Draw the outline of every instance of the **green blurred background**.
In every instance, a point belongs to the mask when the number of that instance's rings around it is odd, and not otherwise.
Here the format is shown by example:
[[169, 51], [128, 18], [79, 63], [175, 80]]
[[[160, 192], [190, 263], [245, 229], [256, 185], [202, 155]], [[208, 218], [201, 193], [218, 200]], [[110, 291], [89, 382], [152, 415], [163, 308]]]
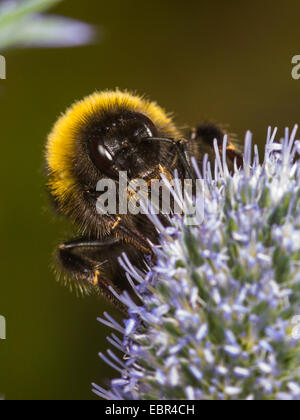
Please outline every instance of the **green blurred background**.
[[7, 318], [7, 341], [0, 341], [0, 392], [8, 399], [93, 399], [90, 382], [95, 381], [102, 385], [115, 374], [96, 355], [107, 348], [105, 338], [109, 330], [97, 323], [96, 318], [106, 310], [117, 315], [103, 300], [92, 298], [79, 298], [57, 283], [51, 267], [53, 250], [59, 241], [66, 238], [68, 228], [64, 221], [57, 219], [48, 207], [44, 178], [42, 174], [44, 145], [47, 134], [59, 114], [74, 101], [96, 90], [118, 87], [135, 90], [156, 100], [169, 111], [173, 111], [178, 125], [189, 126], [207, 119], [229, 124], [232, 131], [242, 138], [246, 129], [252, 129], [256, 143], [263, 144], [268, 124], [277, 125], [282, 133], [285, 126], [300, 122], [300, 82], [291, 78], [291, 58], [300, 52], [299, 1], [268, 1], [240, 2], [236, 1], [156, 0], [147, 1], [133, 0], [68, 0], [52, 11], [101, 26], [101, 42], [88, 47], [68, 49], [48, 49], [18, 50], [7, 53], [7, 80], [0, 80], [1, 196], [0, 220], [1, 238], [1, 268], [0, 313]]

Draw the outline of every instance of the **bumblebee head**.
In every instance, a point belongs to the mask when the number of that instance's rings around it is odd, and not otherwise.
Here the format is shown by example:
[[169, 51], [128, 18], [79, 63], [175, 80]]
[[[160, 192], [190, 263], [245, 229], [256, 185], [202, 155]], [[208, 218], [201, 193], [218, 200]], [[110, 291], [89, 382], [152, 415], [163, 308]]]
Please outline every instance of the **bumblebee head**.
[[159, 164], [165, 152], [162, 145], [158, 142], [150, 140], [158, 137], [177, 138], [179, 134], [170, 117], [156, 104], [129, 93], [116, 90], [93, 94], [71, 106], [58, 120], [48, 138], [46, 149], [46, 162], [49, 178], [49, 189], [60, 211], [69, 216], [84, 227], [89, 216], [96, 217], [95, 194], [97, 182], [103, 178], [119, 179], [119, 171], [127, 171], [128, 178], [143, 178], [150, 175]]
[[158, 136], [158, 130], [154, 123], [145, 115], [141, 113], [124, 109], [121, 109], [103, 116], [101, 123], [97, 122], [86, 128], [85, 137], [89, 139], [88, 144], [88, 154], [95, 167], [105, 175], [110, 178], [118, 179], [120, 171], [127, 171], [129, 177], [137, 177], [143, 173], [147, 172], [146, 170], [157, 157], [159, 154], [159, 143], [150, 140]]

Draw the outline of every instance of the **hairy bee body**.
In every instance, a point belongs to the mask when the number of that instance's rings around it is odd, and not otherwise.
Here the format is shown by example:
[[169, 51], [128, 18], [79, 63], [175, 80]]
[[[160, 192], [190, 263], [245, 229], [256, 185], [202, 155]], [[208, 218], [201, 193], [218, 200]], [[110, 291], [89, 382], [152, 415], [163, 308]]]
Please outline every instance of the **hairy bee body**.
[[[146, 270], [147, 264], [152, 256], [152, 249], [148, 242], [157, 243], [158, 239], [156, 231], [146, 215], [120, 214], [100, 214], [97, 210], [97, 195], [96, 186], [100, 180], [107, 179], [118, 182], [120, 172], [126, 171], [130, 180], [139, 178], [148, 183], [155, 179], [159, 180], [162, 171], [167, 177], [172, 177], [176, 168], [181, 179], [190, 175], [190, 156], [194, 156], [201, 166], [205, 154], [214, 155], [213, 143], [215, 138], [221, 149], [224, 133], [220, 127], [212, 124], [203, 124], [192, 131], [186, 140], [168, 115], [156, 104], [129, 93], [116, 90], [94, 94], [76, 103], [58, 120], [48, 138], [46, 149], [46, 162], [49, 180], [48, 187], [59, 212], [71, 219], [78, 229], [78, 238], [60, 246], [58, 250], [58, 259], [63, 271], [81, 287], [100, 289], [102, 295], [116, 305], [120, 306], [112, 291], [126, 288], [126, 280], [117, 262], [120, 256], [124, 251], [132, 262], [142, 270]], [[241, 163], [241, 157], [232, 144], [228, 144], [228, 161], [232, 163], [236, 159]]]

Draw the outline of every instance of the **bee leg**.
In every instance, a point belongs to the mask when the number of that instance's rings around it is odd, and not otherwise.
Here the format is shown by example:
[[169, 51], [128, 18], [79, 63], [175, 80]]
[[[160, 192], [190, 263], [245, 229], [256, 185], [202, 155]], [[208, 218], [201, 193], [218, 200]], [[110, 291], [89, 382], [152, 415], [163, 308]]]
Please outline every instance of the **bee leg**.
[[167, 138], [151, 137], [152, 138], [147, 138], [143, 140], [159, 141], [158, 142], [168, 143], [174, 148], [176, 153], [180, 160], [182, 165], [185, 172], [190, 178], [194, 183], [196, 180], [193, 170], [192, 170], [188, 155], [188, 151], [186, 145], [186, 141], [184, 140], [177, 140]]
[[64, 272], [68, 275], [80, 286], [87, 289], [91, 288], [95, 289], [116, 307], [127, 314], [127, 309], [112, 292], [112, 288], [117, 294], [121, 294], [122, 290], [129, 289], [128, 282], [126, 275], [118, 260], [124, 251], [131, 261], [142, 270], [145, 270], [146, 266], [143, 253], [131, 244], [126, 244], [122, 241], [113, 237], [110, 237], [102, 241], [97, 240], [81, 239], [76, 240], [60, 245], [58, 252], [58, 260]]
[[194, 173], [189, 162], [186, 146], [185, 142], [183, 141], [174, 141], [173, 145], [176, 151], [177, 152], [182, 164], [187, 176], [189, 176], [192, 181], [195, 182], [196, 178]]
[[112, 225], [112, 230], [115, 230], [120, 223], [121, 222], [121, 218], [119, 217], [117, 217], [117, 219], [113, 226]]

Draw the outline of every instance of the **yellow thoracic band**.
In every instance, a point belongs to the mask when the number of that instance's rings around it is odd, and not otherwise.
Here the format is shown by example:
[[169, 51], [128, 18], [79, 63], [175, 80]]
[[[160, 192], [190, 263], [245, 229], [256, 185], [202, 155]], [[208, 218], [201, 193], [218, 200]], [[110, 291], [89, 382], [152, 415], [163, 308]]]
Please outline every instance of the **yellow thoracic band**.
[[169, 116], [155, 103], [129, 93], [116, 90], [114, 91], [96, 92], [71, 106], [59, 119], [54, 126], [48, 138], [46, 149], [46, 160], [49, 173], [49, 186], [52, 193], [62, 206], [70, 206], [68, 202], [76, 192], [76, 181], [74, 178], [72, 169], [76, 161], [76, 144], [80, 131], [90, 120], [96, 114], [99, 118], [107, 112], [122, 109], [126, 109], [133, 112], [138, 112], [143, 114], [150, 118], [160, 132], [177, 139], [179, 133]]

